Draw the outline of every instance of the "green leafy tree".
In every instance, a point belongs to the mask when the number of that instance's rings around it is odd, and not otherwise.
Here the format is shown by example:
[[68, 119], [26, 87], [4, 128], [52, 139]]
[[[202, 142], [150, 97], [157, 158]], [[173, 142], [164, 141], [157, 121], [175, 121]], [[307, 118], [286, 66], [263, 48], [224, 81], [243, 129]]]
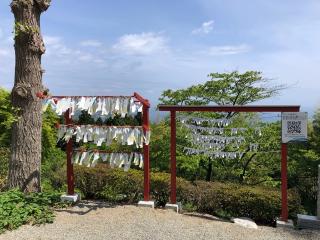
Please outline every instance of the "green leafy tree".
[[320, 107], [315, 113], [314, 118], [313, 116], [312, 126], [308, 129], [312, 131], [309, 131], [310, 141], [311, 146], [313, 150], [319, 154], [320, 154], [320, 146], [319, 148], [320, 140]]
[[[244, 105], [275, 96], [286, 87], [283, 85], [269, 86], [271, 80], [263, 77], [261, 72], [257, 71], [248, 71], [242, 74], [237, 71], [234, 71], [229, 73], [211, 73], [207, 76], [211, 79], [203, 84], [194, 85], [185, 89], [176, 90], [176, 91], [169, 89], [164, 91], [159, 99], [161, 104], [176, 105], [203, 105], [207, 104], [228, 105]], [[230, 114], [231, 117], [234, 114]]]
[[43, 113], [42, 130], [42, 166], [41, 170], [42, 176], [42, 185], [50, 185], [53, 179], [56, 172], [60, 169], [64, 168], [66, 163], [66, 156], [64, 151], [57, 147], [57, 129], [55, 125], [60, 119], [52, 109], [50, 107]]
[[318, 166], [320, 163], [320, 153], [319, 149], [320, 137], [320, 117], [319, 110], [317, 110], [314, 116], [312, 121], [309, 122], [308, 127], [308, 141], [304, 143], [291, 143], [289, 146], [289, 156], [288, 160], [289, 164], [288, 173], [288, 181], [289, 187], [296, 187], [301, 197], [303, 205], [310, 215], [316, 215], [317, 190], [318, 188], [317, 184], [318, 174]]
[[[208, 104], [227, 105], [244, 105], [275, 96], [285, 87], [284, 85], [270, 86], [270, 81], [272, 80], [263, 77], [261, 72], [255, 71], [248, 71], [240, 74], [237, 70], [229, 73], [211, 73], [207, 76], [211, 79], [203, 84], [194, 85], [185, 89], [173, 90], [169, 89], [164, 91], [159, 99], [161, 104], [176, 105], [204, 105]], [[206, 174], [206, 178], [209, 182], [213, 173], [213, 162], [211, 158], [202, 158], [200, 161], [200, 165], [205, 169]], [[221, 114], [213, 113], [194, 113], [198, 116], [206, 116], [217, 117], [222, 116]], [[226, 117], [231, 118], [237, 115], [237, 113], [229, 112]], [[179, 137], [177, 135], [177, 141], [179, 141]]]
[[11, 127], [13, 123], [15, 120], [14, 114], [14, 110], [11, 104], [10, 99], [10, 92], [0, 87], [0, 146], [5, 147], [9, 147], [10, 143], [11, 133]]

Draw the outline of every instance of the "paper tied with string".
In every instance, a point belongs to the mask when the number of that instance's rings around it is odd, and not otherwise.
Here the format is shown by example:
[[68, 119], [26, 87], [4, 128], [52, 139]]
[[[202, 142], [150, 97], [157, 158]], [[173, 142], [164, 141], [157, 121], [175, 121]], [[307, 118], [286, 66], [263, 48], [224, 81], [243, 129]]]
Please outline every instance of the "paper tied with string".
[[[191, 141], [193, 148], [184, 147], [184, 150], [188, 155], [201, 154], [215, 158], [224, 158], [229, 159], [242, 158], [245, 152], [235, 151], [225, 151], [227, 146], [233, 148], [239, 149], [242, 144], [246, 143], [246, 139], [240, 135], [249, 130], [246, 128], [226, 128], [233, 122], [229, 119], [223, 118], [218, 119], [210, 118], [204, 118], [188, 116], [179, 116], [178, 118], [185, 127], [190, 130], [191, 133], [186, 136], [187, 139], [191, 135]], [[259, 145], [255, 143], [249, 143], [249, 152], [258, 152]], [[254, 131], [256, 135], [261, 136], [262, 133], [260, 128], [255, 128]], [[208, 124], [211, 126], [202, 126]]]
[[187, 147], [184, 147], [184, 150], [187, 155], [197, 155], [202, 154], [209, 157], [218, 158], [234, 159], [238, 158], [240, 159], [243, 157], [244, 153], [245, 152], [232, 152], [218, 151], [214, 151], [207, 149], [199, 149]]
[[78, 151], [74, 151], [72, 158], [72, 163], [75, 164], [84, 166], [89, 167], [94, 167], [100, 162], [105, 163], [109, 163], [110, 167], [113, 168], [122, 168], [125, 170], [123, 171], [128, 171], [130, 168], [132, 164], [133, 164], [140, 167], [138, 168], [143, 168], [143, 162], [144, 158], [142, 153], [133, 152], [129, 153], [124, 153], [112, 152], [108, 153], [97, 151], [86, 151], [76, 150]]
[[104, 142], [107, 146], [111, 145], [113, 140], [116, 140], [119, 144], [126, 145], [133, 145], [135, 144], [137, 148], [142, 148], [144, 144], [149, 145], [151, 134], [150, 130], [144, 133], [142, 127], [128, 127], [106, 126], [84, 125], [59, 125], [57, 134], [58, 140], [62, 139], [67, 142], [73, 137], [75, 137], [75, 141], [78, 142], [82, 141], [83, 143], [92, 142], [99, 146], [101, 146]]
[[142, 112], [143, 104], [135, 101], [133, 97], [128, 97], [124, 96], [120, 97], [86, 97], [74, 97], [50, 98], [43, 100], [43, 105], [42, 110], [45, 111], [49, 106], [59, 115], [63, 115], [70, 108], [70, 116], [74, 119], [78, 119], [82, 111], [86, 111], [96, 119], [100, 118], [105, 119], [111, 117], [112, 119], [115, 115], [119, 115], [123, 118], [128, 115], [133, 116], [137, 115], [140, 112]]
[[181, 123], [193, 123], [199, 125], [204, 124], [202, 123], [207, 123], [214, 124], [219, 127], [225, 127], [230, 125], [231, 124], [231, 120], [226, 118], [217, 119], [213, 118], [203, 118], [188, 116], [178, 116], [177, 119], [180, 120]]

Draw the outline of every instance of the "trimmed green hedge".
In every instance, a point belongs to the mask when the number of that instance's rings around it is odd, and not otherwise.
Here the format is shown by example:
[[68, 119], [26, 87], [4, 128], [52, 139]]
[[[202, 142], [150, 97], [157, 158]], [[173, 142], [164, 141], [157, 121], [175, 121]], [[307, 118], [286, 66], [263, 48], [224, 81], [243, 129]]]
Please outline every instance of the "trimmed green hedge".
[[[272, 188], [259, 187], [248, 186], [229, 183], [208, 182], [198, 181], [189, 189], [182, 188], [182, 202], [189, 203], [196, 207], [197, 211], [225, 217], [249, 217], [259, 223], [274, 225], [276, 218], [280, 216], [281, 208], [281, 199], [280, 190]], [[298, 193], [293, 190], [289, 190], [288, 196], [289, 206], [289, 216], [291, 219], [295, 219], [298, 213], [304, 212], [303, 211]]]
[[[257, 222], [271, 225], [275, 223], [275, 219], [280, 216], [281, 206], [281, 197], [279, 189], [269, 188], [257, 186], [256, 187], [227, 183], [197, 181], [192, 183], [181, 178], [177, 178], [177, 198], [184, 206], [191, 210], [226, 217], [249, 217]], [[104, 199], [108, 201], [120, 203], [135, 203], [143, 198], [143, 171], [131, 170], [127, 173], [120, 169], [99, 168], [90, 168], [78, 166], [75, 169], [75, 177], [76, 187], [81, 193], [84, 198], [97, 199]], [[151, 196], [155, 201], [157, 206], [163, 206], [168, 202], [170, 185], [170, 174], [164, 173], [151, 173]], [[303, 212], [300, 202], [299, 194], [292, 190], [289, 190], [288, 201], [289, 199], [289, 212], [290, 218], [296, 218], [296, 214]], [[55, 180], [57, 186], [65, 184], [65, 177], [60, 174], [60, 178]]]

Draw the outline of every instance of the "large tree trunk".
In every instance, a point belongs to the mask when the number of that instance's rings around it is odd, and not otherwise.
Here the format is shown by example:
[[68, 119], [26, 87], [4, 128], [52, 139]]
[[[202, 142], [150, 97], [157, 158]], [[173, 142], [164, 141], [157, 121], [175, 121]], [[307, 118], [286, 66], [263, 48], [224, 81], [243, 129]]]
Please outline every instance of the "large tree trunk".
[[40, 31], [40, 16], [42, 12], [46, 11], [50, 4], [51, 0], [13, 0], [11, 4], [11, 8], [15, 18], [15, 55], [16, 59], [15, 72], [15, 80], [12, 92], [12, 100], [13, 106], [17, 108], [18, 118], [13, 127], [12, 132], [11, 157], [9, 167], [8, 188], [19, 188], [25, 192], [37, 192], [41, 191], [40, 182], [41, 154], [41, 130], [42, 126], [41, 105], [41, 100], [36, 96], [38, 92], [42, 92], [44, 89], [42, 82], [41, 56], [45, 51], [43, 40]]

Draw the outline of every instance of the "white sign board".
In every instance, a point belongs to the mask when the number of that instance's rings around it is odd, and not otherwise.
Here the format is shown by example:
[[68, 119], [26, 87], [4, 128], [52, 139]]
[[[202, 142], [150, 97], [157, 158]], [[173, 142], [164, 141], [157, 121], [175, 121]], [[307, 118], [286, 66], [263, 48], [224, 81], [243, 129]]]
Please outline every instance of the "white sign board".
[[282, 143], [287, 143], [291, 141], [306, 141], [307, 139], [307, 127], [308, 117], [307, 112], [286, 112], [282, 113]]

